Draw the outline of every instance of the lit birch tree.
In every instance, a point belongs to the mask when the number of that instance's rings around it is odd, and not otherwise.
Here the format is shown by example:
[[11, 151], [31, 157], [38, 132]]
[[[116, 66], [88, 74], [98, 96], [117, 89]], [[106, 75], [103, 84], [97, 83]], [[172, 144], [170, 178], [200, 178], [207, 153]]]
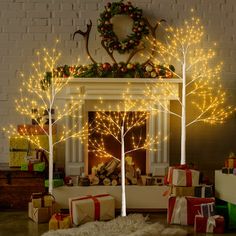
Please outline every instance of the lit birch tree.
[[[156, 64], [163, 64], [167, 66], [173, 63], [177, 69], [176, 71], [172, 70], [171, 72], [174, 78], [178, 78], [182, 80], [182, 88], [180, 92], [180, 97], [178, 101], [181, 107], [181, 112], [177, 113], [170, 110], [168, 104], [164, 102], [163, 97], [154, 95], [153, 90], [157, 89], [162, 90], [162, 94], [169, 96], [174, 95], [173, 85], [164, 82], [162, 86], [158, 83], [153, 87], [149, 87], [146, 91], [146, 95], [151, 98], [154, 103], [152, 104], [159, 104], [158, 108], [152, 108], [159, 112], [167, 112], [181, 119], [181, 164], [186, 164], [186, 129], [190, 126], [199, 122], [204, 122], [214, 124], [223, 123], [226, 118], [232, 113], [231, 107], [225, 105], [225, 100], [226, 94], [220, 82], [220, 75], [222, 67], [222, 63], [213, 66], [211, 60], [215, 57], [215, 53], [212, 49], [204, 50], [203, 45], [202, 47], [204, 32], [203, 27], [200, 23], [200, 20], [193, 17], [190, 22], [185, 21], [183, 27], [167, 27], [165, 30], [167, 36], [165, 42], [161, 42], [155, 39], [151, 39], [150, 42], [154, 45], [155, 51], [158, 55], [155, 57], [153, 52], [149, 54]], [[191, 110], [195, 109], [194, 117], [190, 117], [189, 112]]]
[[[100, 157], [113, 158], [117, 160], [121, 161], [121, 177], [122, 197], [122, 201], [121, 216], [126, 216], [126, 203], [125, 180], [126, 176], [125, 165], [125, 161], [126, 155], [132, 152], [139, 150], [150, 150], [154, 151], [157, 149], [155, 148], [158, 143], [158, 137], [150, 137], [148, 133], [144, 139], [141, 134], [135, 136], [132, 132], [133, 131], [135, 127], [140, 127], [146, 124], [150, 114], [145, 108], [140, 106], [141, 103], [139, 99], [132, 99], [132, 97], [127, 93], [123, 96], [123, 100], [118, 103], [115, 108], [110, 107], [107, 109], [100, 109], [96, 106], [96, 113], [94, 121], [94, 131], [103, 136], [108, 136], [110, 137], [120, 144], [121, 152], [121, 157], [116, 156], [108, 152], [106, 145], [110, 144], [105, 144], [103, 138], [95, 140], [89, 140], [91, 146], [89, 151], [94, 153], [96, 156]], [[127, 148], [126, 141], [127, 143], [127, 134], [132, 133], [132, 142], [131, 148]]]
[[[56, 49], [48, 50], [44, 48], [41, 53], [37, 51], [38, 61], [32, 64], [33, 70], [32, 74], [26, 80], [23, 73], [22, 75], [23, 81], [20, 91], [20, 97], [15, 99], [16, 109], [21, 115], [29, 118], [29, 121], [33, 119], [36, 123], [35, 130], [29, 134], [26, 123], [18, 130], [13, 124], [8, 128], [3, 128], [9, 137], [13, 137], [27, 140], [39, 148], [43, 150], [48, 154], [49, 164], [49, 193], [52, 193], [53, 187], [53, 152], [55, 145], [64, 141], [70, 138], [79, 138], [82, 142], [88, 133], [87, 124], [79, 130], [76, 123], [75, 125], [69, 128], [64, 125], [61, 125], [61, 131], [56, 140], [53, 140], [53, 131], [58, 123], [58, 122], [67, 117], [74, 116], [76, 110], [81, 108], [82, 99], [77, 97], [75, 102], [72, 96], [68, 103], [58, 106], [56, 99], [58, 95], [66, 86], [71, 78], [58, 78], [56, 69], [58, 61], [62, 55]], [[38, 127], [40, 129], [40, 133], [44, 133], [48, 139], [48, 149], [43, 146], [37, 134]], [[46, 111], [48, 118], [48, 125], [45, 125], [45, 120], [38, 117], [40, 116], [34, 110], [41, 112]], [[55, 109], [56, 114], [53, 113]]]

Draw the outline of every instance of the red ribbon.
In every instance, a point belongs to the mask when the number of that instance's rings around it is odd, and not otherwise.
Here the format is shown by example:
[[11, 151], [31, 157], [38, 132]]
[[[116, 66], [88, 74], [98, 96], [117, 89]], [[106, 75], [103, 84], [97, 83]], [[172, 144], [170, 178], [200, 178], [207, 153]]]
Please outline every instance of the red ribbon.
[[187, 164], [183, 164], [181, 165], [176, 165], [172, 167], [171, 167], [169, 175], [169, 179], [168, 183], [171, 184], [172, 184], [173, 178], [172, 180], [173, 174], [174, 169], [178, 169], [185, 170], [189, 169], [188, 165]]
[[190, 169], [186, 169], [185, 171], [186, 175], [186, 186], [189, 186], [187, 187], [192, 186], [192, 173]]
[[[98, 199], [98, 198], [102, 197], [111, 196], [108, 194], [101, 194], [99, 195], [91, 196], [91, 195], [83, 197], [77, 198], [71, 200], [71, 213], [72, 211], [72, 202], [75, 201], [81, 200], [92, 199], [94, 203], [94, 214], [95, 220], [99, 220], [100, 218], [100, 203]], [[71, 214], [71, 217], [73, 223], [73, 214]]]

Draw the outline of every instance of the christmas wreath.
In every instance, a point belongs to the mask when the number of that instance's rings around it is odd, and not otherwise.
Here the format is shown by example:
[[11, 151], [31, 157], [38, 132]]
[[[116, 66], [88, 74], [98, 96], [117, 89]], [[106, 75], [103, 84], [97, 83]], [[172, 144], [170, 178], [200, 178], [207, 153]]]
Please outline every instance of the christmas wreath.
[[[131, 50], [136, 48], [139, 44], [144, 35], [149, 35], [149, 30], [142, 15], [142, 10], [133, 6], [130, 1], [126, 4], [122, 1], [110, 3], [110, 1], [105, 8], [105, 11], [100, 14], [99, 22], [98, 27], [98, 31], [104, 43], [109, 50], [116, 50], [122, 54], [128, 52]], [[126, 38], [120, 41], [117, 36], [113, 30], [113, 25], [110, 19], [116, 15], [127, 15], [133, 20], [132, 33], [126, 36]]]

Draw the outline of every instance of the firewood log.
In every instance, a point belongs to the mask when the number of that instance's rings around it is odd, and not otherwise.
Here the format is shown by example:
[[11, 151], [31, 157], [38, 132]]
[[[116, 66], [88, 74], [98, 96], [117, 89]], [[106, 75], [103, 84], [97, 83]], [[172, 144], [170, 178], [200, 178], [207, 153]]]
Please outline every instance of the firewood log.
[[103, 183], [106, 187], [107, 186], [111, 185], [111, 182], [109, 178], [105, 178], [103, 181]]
[[118, 185], [118, 181], [115, 179], [113, 179], [111, 183], [113, 187], [114, 186], [117, 186]]
[[99, 178], [96, 176], [94, 176], [91, 180], [91, 185], [98, 185], [99, 183]]
[[108, 176], [114, 172], [120, 162], [121, 161], [115, 160], [117, 159], [112, 159], [112, 160], [106, 163], [104, 169], [105, 167], [106, 173], [107, 177]]
[[133, 185], [137, 185], [137, 181], [138, 183], [137, 178], [132, 178], [131, 182]]

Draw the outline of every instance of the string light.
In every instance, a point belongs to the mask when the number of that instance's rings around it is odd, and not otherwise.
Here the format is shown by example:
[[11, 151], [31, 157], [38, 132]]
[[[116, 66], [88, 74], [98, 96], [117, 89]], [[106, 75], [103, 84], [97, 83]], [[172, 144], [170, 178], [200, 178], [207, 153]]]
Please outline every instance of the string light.
[[[66, 126], [60, 127], [60, 133], [55, 141], [53, 138], [53, 130], [55, 130], [57, 123], [66, 117], [77, 117], [78, 120], [82, 118], [75, 113], [82, 108], [83, 96], [77, 96], [75, 100], [72, 96], [66, 104], [58, 106], [56, 104], [56, 100], [59, 94], [67, 85], [70, 82], [71, 78], [58, 78], [56, 68], [61, 57], [61, 53], [57, 51], [56, 47], [50, 50], [45, 48], [41, 51], [37, 51], [36, 53], [38, 61], [32, 64], [33, 71], [27, 80], [22, 72], [20, 75], [23, 79], [22, 85], [19, 90], [20, 94], [19, 98], [15, 99], [16, 111], [25, 116], [35, 121], [37, 125], [31, 128], [30, 133], [25, 123], [19, 130], [12, 125], [3, 129], [9, 137], [20, 139], [25, 139], [34, 144], [38, 148], [44, 150], [49, 155], [49, 192], [52, 193], [53, 184], [52, 180], [53, 168], [53, 150], [55, 145], [64, 141], [70, 138], [78, 138], [82, 142], [87, 138], [88, 132], [88, 127], [87, 123], [82, 127], [78, 126], [79, 122], [74, 122], [70, 127]], [[38, 135], [39, 130], [45, 134], [48, 139], [48, 147], [43, 146]], [[46, 111], [48, 118], [48, 125], [45, 125], [45, 120], [38, 117], [43, 115]], [[38, 115], [33, 111], [37, 110]], [[57, 112], [54, 114], [54, 109]]]
[[[167, 103], [163, 100], [163, 96], [158, 96], [153, 93], [154, 90], [161, 90], [163, 95], [176, 97], [176, 93], [172, 84], [168, 83], [158, 83], [152, 87], [148, 87], [145, 93], [152, 100], [149, 104], [152, 108], [154, 110], [158, 112], [167, 112], [180, 118], [181, 120], [181, 133], [182, 137], [181, 144], [181, 164], [186, 164], [185, 151], [186, 128], [198, 122], [203, 122], [213, 124], [221, 124], [232, 114], [233, 110], [231, 106], [225, 106], [226, 94], [220, 82], [220, 78], [223, 62], [213, 66], [211, 62], [217, 53], [212, 49], [204, 50], [202, 45], [204, 34], [204, 29], [199, 19], [193, 16], [189, 21], [185, 21], [183, 27], [175, 27], [169, 26], [165, 29], [166, 35], [166, 40], [164, 43], [152, 38], [149, 38], [149, 42], [155, 50], [149, 53], [149, 57], [157, 64], [163, 64], [167, 66], [173, 63], [177, 67], [176, 71], [171, 71], [176, 78], [182, 79], [182, 86], [181, 95], [178, 101], [182, 108], [182, 110], [178, 113], [171, 111]], [[190, 117], [188, 112], [190, 108], [194, 110], [194, 117]], [[158, 108], [155, 108], [153, 104], [159, 104]], [[212, 46], [216, 46], [215, 42]]]

